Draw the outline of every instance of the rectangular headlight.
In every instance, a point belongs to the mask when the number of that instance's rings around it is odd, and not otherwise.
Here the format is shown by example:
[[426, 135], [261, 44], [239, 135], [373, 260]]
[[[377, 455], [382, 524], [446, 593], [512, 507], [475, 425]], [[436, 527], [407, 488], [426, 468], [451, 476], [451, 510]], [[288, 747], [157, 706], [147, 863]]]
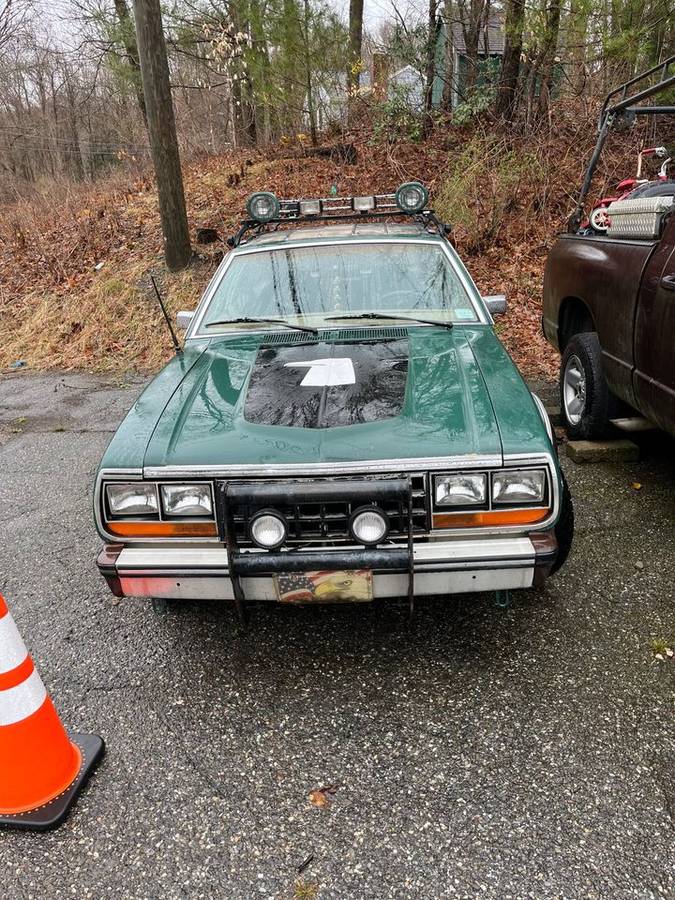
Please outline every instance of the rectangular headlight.
[[546, 490], [546, 472], [542, 470], [505, 470], [493, 474], [492, 485], [492, 498], [494, 504], [539, 504], [544, 501]]
[[162, 507], [166, 516], [180, 516], [185, 517], [212, 516], [212, 501], [210, 484], [187, 484], [161, 485], [162, 501]]
[[300, 214], [305, 216], [314, 215], [321, 215], [321, 201], [317, 199], [318, 200], [308, 200], [300, 201], [299, 206]]
[[123, 516], [130, 517], [141, 515], [158, 515], [158, 502], [156, 485], [138, 482], [136, 483], [114, 483], [106, 485], [106, 492], [109, 512], [112, 516], [119, 517]]
[[458, 474], [439, 476], [435, 476], [434, 483], [434, 498], [436, 506], [454, 506], [461, 507], [486, 504], [487, 478], [485, 473], [473, 473], [471, 474]]

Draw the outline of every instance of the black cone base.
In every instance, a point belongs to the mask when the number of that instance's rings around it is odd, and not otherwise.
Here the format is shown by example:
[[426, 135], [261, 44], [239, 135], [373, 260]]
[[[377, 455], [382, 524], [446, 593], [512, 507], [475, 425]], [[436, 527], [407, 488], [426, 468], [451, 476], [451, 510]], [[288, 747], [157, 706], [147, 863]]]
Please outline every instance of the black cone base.
[[79, 772], [72, 784], [59, 796], [34, 810], [17, 814], [0, 814], [0, 827], [28, 830], [44, 831], [58, 827], [66, 818], [79, 792], [86, 783], [94, 768], [103, 756], [105, 747], [103, 739], [95, 735], [73, 733], [68, 736], [80, 749], [82, 756], [82, 764]]

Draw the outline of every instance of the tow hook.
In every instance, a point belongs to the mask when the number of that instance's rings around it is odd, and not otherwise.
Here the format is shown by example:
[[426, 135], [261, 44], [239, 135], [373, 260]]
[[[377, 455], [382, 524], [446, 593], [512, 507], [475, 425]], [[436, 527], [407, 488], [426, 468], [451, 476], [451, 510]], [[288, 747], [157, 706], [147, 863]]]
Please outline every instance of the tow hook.
[[512, 600], [511, 591], [507, 589], [505, 590], [496, 590], [494, 593], [494, 604], [496, 608], [505, 610], [510, 607]]

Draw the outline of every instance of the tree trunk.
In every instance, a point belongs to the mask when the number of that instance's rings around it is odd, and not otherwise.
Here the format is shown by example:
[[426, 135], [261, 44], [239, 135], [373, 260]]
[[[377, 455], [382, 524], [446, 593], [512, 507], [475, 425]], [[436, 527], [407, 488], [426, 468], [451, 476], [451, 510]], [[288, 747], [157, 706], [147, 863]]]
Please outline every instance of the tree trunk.
[[64, 68], [64, 77], [66, 90], [67, 110], [67, 125], [71, 149], [70, 152], [69, 167], [73, 178], [78, 181], [84, 180], [84, 171], [77, 125], [77, 110], [75, 98], [70, 72]]
[[130, 69], [137, 101], [144, 123], [147, 128], [147, 114], [142, 82], [140, 63], [134, 26], [126, 0], [114, 0], [115, 9], [120, 26], [121, 39]]
[[250, 23], [252, 46], [252, 57], [255, 62], [255, 67], [252, 76], [253, 87], [262, 86], [262, 91], [254, 91], [255, 99], [256, 132], [258, 140], [265, 144], [269, 143], [271, 139], [271, 115], [269, 91], [271, 72], [269, 49], [267, 42], [260, 0], [251, 0], [250, 7]]
[[278, 59], [285, 101], [278, 110], [281, 129], [285, 134], [293, 134], [302, 128], [301, 115], [305, 86], [304, 72], [300, 65], [302, 54], [302, 28], [297, 0], [283, 0], [279, 55]]
[[191, 257], [191, 252], [183, 185], [169, 77], [169, 73], [159, 0], [134, 0], [137, 40], [147, 114], [149, 136], [157, 184], [166, 263], [171, 270], [181, 269], [187, 265]]
[[465, 95], [469, 94], [476, 84], [478, 69], [479, 48], [481, 28], [484, 19], [485, 5], [485, 0], [471, 0], [468, 6], [465, 0], [458, 0], [458, 5], [466, 50], [467, 68], [465, 87]]
[[508, 0], [506, 9], [505, 30], [505, 42], [501, 73], [495, 105], [495, 113], [498, 117], [502, 117], [508, 121], [512, 121], [516, 114], [522, 49], [525, 12], [525, 0]]
[[553, 81], [553, 76], [560, 26], [561, 8], [562, 4], [561, 0], [551, 0], [546, 17], [545, 43], [542, 56], [539, 101], [539, 114], [544, 115], [548, 110]]
[[443, 15], [446, 29], [445, 36], [444, 73], [443, 98], [443, 109], [451, 113], [453, 100], [454, 62], [453, 21], [453, 0], [444, 0], [444, 11]]
[[362, 62], [363, 6], [364, 0], [350, 0], [349, 15], [349, 50], [347, 74], [348, 106], [348, 118], [350, 105], [358, 90], [360, 83], [360, 74]]
[[571, 0], [569, 15], [567, 34], [568, 53], [571, 64], [571, 73], [569, 79], [571, 92], [579, 97], [583, 94], [586, 84], [587, 77], [586, 70], [586, 48], [588, 36], [589, 8], [588, 0]]
[[310, 33], [310, 13], [309, 0], [304, 0], [304, 27], [303, 31], [304, 47], [307, 105], [311, 144], [315, 147], [318, 145], [316, 114], [313, 93], [312, 62], [311, 56]]
[[427, 135], [432, 129], [433, 88], [436, 66], [437, 21], [437, 13], [436, 0], [429, 0], [428, 11], [428, 35], [426, 53], [425, 87], [424, 98], [424, 130]]

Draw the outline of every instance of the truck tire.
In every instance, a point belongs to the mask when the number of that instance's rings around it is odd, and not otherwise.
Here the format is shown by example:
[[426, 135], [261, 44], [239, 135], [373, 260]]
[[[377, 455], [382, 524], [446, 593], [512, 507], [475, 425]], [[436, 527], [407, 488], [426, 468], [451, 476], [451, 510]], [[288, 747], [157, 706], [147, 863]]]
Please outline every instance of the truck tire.
[[606, 436], [611, 429], [610, 419], [613, 413], [616, 402], [607, 385], [602, 369], [600, 344], [596, 332], [583, 332], [573, 336], [566, 345], [561, 361], [560, 374], [560, 405], [567, 434], [572, 439], [594, 439]]
[[565, 475], [561, 471], [562, 483], [561, 508], [558, 520], [554, 528], [554, 532], [558, 543], [558, 553], [556, 560], [551, 569], [550, 575], [554, 574], [563, 566], [567, 559], [573, 542], [574, 528], [574, 509], [571, 495]]

